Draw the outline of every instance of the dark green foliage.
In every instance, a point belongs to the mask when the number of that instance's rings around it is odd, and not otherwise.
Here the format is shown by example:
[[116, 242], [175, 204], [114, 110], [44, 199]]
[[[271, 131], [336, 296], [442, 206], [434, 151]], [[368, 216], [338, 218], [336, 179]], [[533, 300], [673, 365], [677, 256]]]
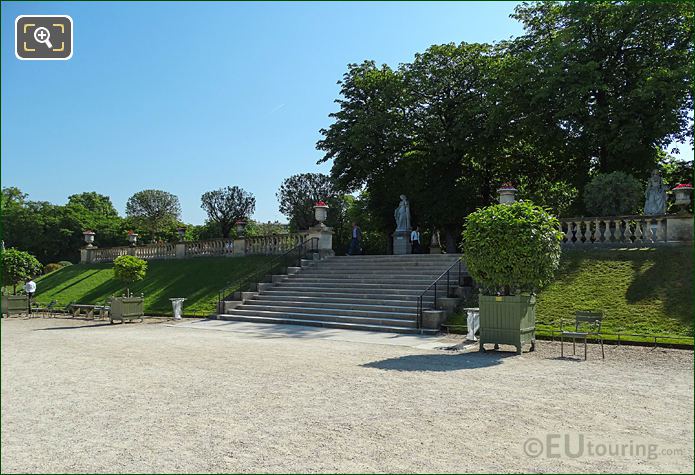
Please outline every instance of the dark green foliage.
[[342, 196], [335, 188], [329, 176], [319, 173], [304, 173], [287, 177], [282, 183], [276, 195], [279, 202], [279, 210], [290, 219], [289, 223], [292, 230], [306, 230], [317, 223], [314, 216], [314, 204], [319, 201], [325, 201], [329, 207], [327, 226], [334, 226], [336, 220], [340, 213], [340, 201]]
[[26, 252], [12, 248], [8, 248], [0, 253], [0, 264], [2, 271], [2, 286], [12, 286], [15, 294], [17, 285], [40, 274], [42, 266], [34, 256]]
[[589, 216], [615, 216], [636, 214], [644, 203], [644, 188], [638, 180], [622, 171], [596, 175], [587, 185], [584, 190], [584, 199], [586, 210]]
[[521, 292], [536, 292], [552, 281], [553, 276], [559, 265], [562, 234], [558, 229], [559, 221], [541, 208], [529, 202], [516, 202], [511, 204], [495, 205], [480, 209], [468, 216], [463, 234], [463, 249], [468, 270], [474, 279], [489, 296], [499, 291], [515, 293]]
[[73, 265], [73, 263], [69, 261], [59, 261], [58, 264], [62, 267], [69, 266]]

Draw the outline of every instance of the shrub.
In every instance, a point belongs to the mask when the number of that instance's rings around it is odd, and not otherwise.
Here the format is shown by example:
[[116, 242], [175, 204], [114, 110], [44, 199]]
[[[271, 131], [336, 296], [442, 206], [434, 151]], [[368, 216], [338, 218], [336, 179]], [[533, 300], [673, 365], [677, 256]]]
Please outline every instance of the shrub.
[[591, 216], [614, 216], [637, 213], [643, 204], [644, 196], [643, 185], [634, 177], [622, 172], [617, 171], [610, 173], [596, 175], [586, 186], [584, 190], [584, 201], [587, 213]]
[[59, 263], [50, 263], [46, 265], [45, 265], [43, 270], [44, 274], [49, 274], [47, 273], [53, 272], [60, 269], [64, 267], [64, 266]]
[[468, 216], [463, 233], [463, 250], [469, 272], [485, 294], [492, 295], [501, 290], [504, 294], [524, 292], [536, 292], [552, 281], [555, 272], [559, 266], [560, 254], [560, 244], [562, 237], [558, 220], [543, 209], [528, 202], [519, 201], [509, 204], [493, 205], [476, 211]]
[[73, 263], [72, 262], [63, 260], [64, 261], [59, 261], [58, 264], [59, 264], [63, 267], [65, 267], [73, 265]]
[[126, 295], [130, 296], [129, 285], [144, 279], [147, 269], [147, 263], [145, 260], [129, 255], [124, 255], [117, 257], [114, 261], [114, 277], [118, 280], [126, 284]]
[[13, 285], [13, 294], [16, 294], [16, 288], [19, 283], [27, 279], [32, 278], [40, 273], [42, 267], [38, 260], [32, 255], [27, 252], [22, 251], [12, 248], [4, 249], [0, 254], [0, 265], [2, 269], [2, 285]]

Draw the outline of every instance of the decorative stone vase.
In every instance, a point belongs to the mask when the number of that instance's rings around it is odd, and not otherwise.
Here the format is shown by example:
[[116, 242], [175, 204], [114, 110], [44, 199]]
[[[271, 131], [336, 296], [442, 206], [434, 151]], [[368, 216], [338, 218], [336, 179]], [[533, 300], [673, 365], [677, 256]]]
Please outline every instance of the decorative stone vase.
[[318, 222], [322, 227], [327, 218], [328, 208], [329, 208], [327, 204], [319, 200], [314, 206], [315, 218]]
[[109, 316], [111, 325], [115, 321], [122, 321], [138, 319], [142, 322], [144, 319], [144, 297], [111, 297]]
[[479, 295], [480, 329], [479, 350], [485, 351], [484, 344], [489, 343], [495, 344], [496, 350], [501, 343], [516, 346], [517, 354], [521, 354], [522, 344], [531, 343], [531, 351], [535, 350], [535, 310], [536, 298], [532, 295], [500, 296], [491, 296]]
[[672, 190], [675, 195], [675, 199], [674, 204], [681, 207], [682, 210], [685, 210], [690, 204], [690, 195], [693, 189], [692, 185], [688, 184], [680, 184]]
[[136, 246], [137, 242], [138, 234], [131, 231], [129, 232], [128, 233], [128, 240], [131, 246]]
[[504, 183], [497, 191], [499, 196], [498, 200], [500, 204], [504, 204], [511, 203], [515, 202], [515, 194], [518, 190], [514, 186], [509, 183]]
[[90, 230], [87, 230], [83, 232], [84, 240], [86, 243], [88, 248], [92, 248], [95, 236], [96, 233]]

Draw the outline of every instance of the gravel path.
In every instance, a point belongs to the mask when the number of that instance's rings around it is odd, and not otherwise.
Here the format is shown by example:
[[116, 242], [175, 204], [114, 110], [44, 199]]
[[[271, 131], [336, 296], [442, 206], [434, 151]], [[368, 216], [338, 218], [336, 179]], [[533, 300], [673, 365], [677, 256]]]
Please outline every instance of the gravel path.
[[[1, 473], [27, 472], [693, 472], [693, 352], [687, 351], [608, 347], [605, 362], [592, 346], [588, 362], [559, 359], [559, 346], [541, 341], [536, 353], [458, 353], [398, 346], [179, 328], [156, 323], [116, 325], [61, 319], [20, 319], [2, 319], [2, 384]], [[618, 450], [621, 443], [625, 455], [606, 455], [598, 448]], [[564, 452], [564, 436], [569, 437], [570, 447]], [[585, 453], [573, 457], [581, 443]]]

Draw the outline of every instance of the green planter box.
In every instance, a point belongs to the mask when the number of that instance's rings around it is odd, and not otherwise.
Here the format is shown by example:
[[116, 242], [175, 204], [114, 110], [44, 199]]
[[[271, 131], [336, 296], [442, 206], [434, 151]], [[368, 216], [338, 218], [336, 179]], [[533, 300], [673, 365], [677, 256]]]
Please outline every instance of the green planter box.
[[8, 317], [12, 314], [29, 314], [29, 304], [27, 295], [2, 295], [1, 303], [2, 311], [1, 309], [2, 314], [6, 314]]
[[138, 319], [143, 322], [144, 318], [144, 297], [112, 297], [110, 303], [110, 309], [109, 313], [110, 323], [117, 321], [121, 321]]
[[516, 346], [517, 354], [521, 354], [522, 344], [531, 343], [531, 351], [535, 350], [535, 308], [536, 300], [535, 296], [522, 295], [512, 296], [488, 296], [480, 295], [479, 299], [480, 333], [480, 351], [485, 351], [484, 344], [491, 343], [496, 345], [505, 344]]

